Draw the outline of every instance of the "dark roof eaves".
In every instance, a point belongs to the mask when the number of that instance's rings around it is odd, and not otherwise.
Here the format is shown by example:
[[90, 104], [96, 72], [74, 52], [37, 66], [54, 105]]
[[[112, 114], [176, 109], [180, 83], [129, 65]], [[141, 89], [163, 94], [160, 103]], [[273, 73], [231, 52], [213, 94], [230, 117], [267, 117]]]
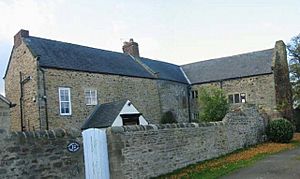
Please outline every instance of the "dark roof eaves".
[[189, 84], [184, 82], [173, 80], [163, 78], [159, 78], [158, 76], [158, 78], [154, 77], [153, 78], [149, 77], [138, 76], [132, 75], [128, 75], [112, 73], [104, 72], [99, 72], [83, 70], [74, 69], [70, 69], [55, 67], [44, 65], [38, 65], [43, 68], [56, 69], [60, 70], [73, 71], [84, 72], [93, 73], [109, 75], [123, 76], [128, 77], [140, 78], [147, 79], [160, 80], [164, 80], [174, 82], [185, 84]]
[[112, 75], [121, 76], [132, 77], [141, 78], [152, 79], [156, 79], [158, 78], [145, 77], [132, 75], [118, 74], [116, 73], [102, 72], [91, 71], [85, 70], [72, 69], [70, 68], [71, 69], [56, 67], [54, 67], [46, 65], [41, 65], [39, 66], [43, 68], [56, 69], [60, 70], [73, 71], [83, 72], [94, 73], [101, 74]]
[[226, 78], [217, 80], [213, 80], [209, 81], [199, 82], [191, 83], [191, 85], [198, 85], [210, 83], [223, 81], [232, 80], [243, 78], [245, 78], [257, 76], [261, 76], [266, 75], [273, 74], [273, 72], [269, 72], [267, 73], [263, 73], [252, 75], [242, 76], [230, 78]]

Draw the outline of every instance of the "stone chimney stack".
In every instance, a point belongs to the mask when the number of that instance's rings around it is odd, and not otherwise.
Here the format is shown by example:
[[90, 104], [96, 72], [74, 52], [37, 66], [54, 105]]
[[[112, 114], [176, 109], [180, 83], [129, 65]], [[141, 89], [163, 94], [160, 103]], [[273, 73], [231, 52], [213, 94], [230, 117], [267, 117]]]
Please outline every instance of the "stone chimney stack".
[[134, 57], [138, 57], [140, 56], [139, 53], [138, 43], [134, 42], [133, 39], [130, 39], [129, 42], [124, 42], [123, 46], [122, 48], [124, 53], [128, 54]]
[[23, 37], [28, 37], [29, 36], [29, 32], [30, 31], [21, 29], [14, 37], [14, 47], [18, 47], [20, 44], [21, 46], [22, 40]]

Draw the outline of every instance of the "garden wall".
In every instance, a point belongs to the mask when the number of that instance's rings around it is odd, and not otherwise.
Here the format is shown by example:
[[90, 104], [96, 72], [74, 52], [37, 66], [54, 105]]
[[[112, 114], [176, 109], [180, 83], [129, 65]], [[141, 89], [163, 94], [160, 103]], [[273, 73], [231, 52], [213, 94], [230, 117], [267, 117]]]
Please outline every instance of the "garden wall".
[[111, 178], [148, 178], [171, 172], [175, 170], [197, 162], [217, 157], [247, 146], [256, 144], [264, 140], [264, 120], [260, 116], [257, 110], [254, 106], [245, 106], [236, 108], [225, 117], [223, 121], [211, 123], [174, 124], [160, 125], [138, 126], [128, 126], [108, 128], [107, 132], [110, 173]]
[[[0, 178], [14, 178], [18, 179], [24, 178], [28, 178], [32, 179], [37, 178], [84, 178], [84, 166], [83, 161], [82, 140], [80, 132], [67, 133], [62, 129], [57, 129], [49, 131], [31, 132], [17, 132], [9, 133], [2, 129], [0, 129]], [[73, 142], [77, 142], [81, 146], [77, 152], [69, 152], [67, 149], [68, 144]]]

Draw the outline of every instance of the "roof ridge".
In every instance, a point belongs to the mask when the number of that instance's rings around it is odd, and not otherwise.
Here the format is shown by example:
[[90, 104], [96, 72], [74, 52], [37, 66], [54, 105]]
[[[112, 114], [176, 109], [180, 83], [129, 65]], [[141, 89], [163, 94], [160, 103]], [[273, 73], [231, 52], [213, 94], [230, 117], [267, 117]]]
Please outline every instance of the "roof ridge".
[[228, 56], [220, 57], [209, 59], [198, 61], [182, 65], [181, 66], [181, 67], [190, 65], [198, 63], [203, 63], [216, 60], [220, 60], [226, 58], [236, 57], [239, 56], [248, 55], [261, 52], [267, 51], [274, 50], [274, 48], [271, 48], [267, 49], [255, 51], [248, 52], [242, 53], [237, 54]]

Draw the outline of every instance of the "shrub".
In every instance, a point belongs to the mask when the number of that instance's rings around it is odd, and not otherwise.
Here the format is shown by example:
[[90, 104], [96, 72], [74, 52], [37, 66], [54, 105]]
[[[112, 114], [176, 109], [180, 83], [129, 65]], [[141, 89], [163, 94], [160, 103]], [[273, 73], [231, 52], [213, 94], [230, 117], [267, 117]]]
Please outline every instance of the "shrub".
[[161, 119], [161, 124], [173, 123], [177, 123], [177, 122], [174, 115], [171, 111], [168, 111], [164, 113]]
[[281, 118], [280, 118], [272, 121], [268, 124], [266, 132], [269, 139], [270, 140], [274, 142], [283, 143], [288, 143], [293, 138], [294, 128], [293, 124], [289, 121], [285, 119]]
[[222, 89], [220, 89], [216, 87], [204, 87], [198, 92], [200, 93], [199, 97], [200, 115], [200, 119], [203, 121], [208, 121], [206, 122], [215, 121], [221, 121], [225, 116], [228, 111], [229, 107], [229, 105], [227, 101], [227, 99]]

